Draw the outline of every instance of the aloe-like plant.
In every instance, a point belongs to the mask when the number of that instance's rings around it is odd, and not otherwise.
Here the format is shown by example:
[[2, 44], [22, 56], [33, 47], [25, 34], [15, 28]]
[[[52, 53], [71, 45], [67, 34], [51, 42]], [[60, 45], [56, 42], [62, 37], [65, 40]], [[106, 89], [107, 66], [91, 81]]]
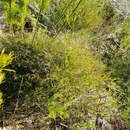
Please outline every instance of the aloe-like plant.
[[[5, 54], [3, 49], [0, 55], [0, 85], [2, 83], [5, 77], [5, 75], [4, 71], [14, 71], [12, 70], [4, 68], [11, 63], [13, 59], [13, 54], [12, 53], [8, 54]], [[3, 101], [2, 98], [2, 94], [0, 91], [0, 103], [1, 105]]]

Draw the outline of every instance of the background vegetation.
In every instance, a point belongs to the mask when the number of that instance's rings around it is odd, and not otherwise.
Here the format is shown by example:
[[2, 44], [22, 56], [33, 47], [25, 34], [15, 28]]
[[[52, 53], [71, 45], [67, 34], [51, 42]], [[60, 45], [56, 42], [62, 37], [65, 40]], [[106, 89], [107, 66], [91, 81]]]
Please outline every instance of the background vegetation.
[[[12, 125], [14, 129], [20, 129], [21, 125], [24, 129], [49, 130], [57, 129], [62, 130], [68, 130], [97, 129], [115, 129], [125, 130], [130, 128], [129, 124], [130, 120], [130, 55], [130, 34], [129, 30], [130, 24], [130, 20], [124, 18], [123, 14], [116, 10], [110, 2], [106, 0], [56, 0], [37, 0], [33, 1], [25, 0], [7, 0], [5, 1], [1, 0], [0, 3], [2, 6], [1, 10], [5, 18], [6, 27], [0, 39], [1, 54], [0, 57], [0, 84], [1, 95], [0, 97], [2, 105], [1, 106], [1, 119], [5, 125]], [[6, 73], [6, 80], [2, 83], [3, 79], [5, 76], [4, 72]], [[8, 65], [9, 70], [5, 72], [5, 67]], [[12, 70], [16, 72], [7, 72]], [[31, 120], [31, 123], [25, 120]], [[14, 59], [12, 54], [12, 52], [14, 53]], [[28, 127], [24, 125], [28, 123]], [[3, 103], [2, 100], [2, 95], [3, 93]], [[13, 121], [10, 124], [9, 120]]]

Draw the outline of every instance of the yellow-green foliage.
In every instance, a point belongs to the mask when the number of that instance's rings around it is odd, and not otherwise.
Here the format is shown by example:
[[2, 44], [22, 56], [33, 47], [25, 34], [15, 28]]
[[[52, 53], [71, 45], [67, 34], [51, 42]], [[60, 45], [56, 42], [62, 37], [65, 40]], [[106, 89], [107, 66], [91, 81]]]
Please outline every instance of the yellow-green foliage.
[[34, 6], [40, 10], [40, 12], [45, 13], [46, 9], [49, 7], [51, 0], [31, 0], [31, 2]]
[[[12, 53], [8, 54], [4, 54], [4, 50], [3, 50], [0, 55], [0, 85], [2, 83], [5, 77], [5, 73], [2, 71], [6, 71], [4, 70], [9, 71], [11, 70], [4, 68], [11, 63], [13, 58], [12, 55], [13, 57]], [[2, 93], [0, 93], [0, 105], [2, 102]]]
[[96, 26], [101, 24], [102, 22], [102, 17], [101, 12], [102, 14], [103, 7], [106, 3], [105, 1], [99, 0], [60, 0], [62, 1], [57, 1], [54, 8], [55, 8], [53, 12], [52, 13], [53, 15], [51, 16], [55, 18], [53, 19], [56, 20], [56, 24], [60, 26], [61, 25], [67, 28], [73, 29], [88, 28], [86, 27], [92, 28]]
[[130, 24], [130, 20], [128, 19], [126, 20], [124, 20], [122, 24], [122, 30], [123, 36], [121, 40], [121, 48], [125, 50], [126, 51], [130, 51], [130, 30], [129, 32]]
[[19, 3], [20, 7], [19, 5], [20, 12], [19, 10], [20, 18], [20, 23], [23, 27], [25, 20], [25, 19], [27, 15], [28, 12], [27, 11], [28, 6], [29, 2], [29, 0], [23, 0], [19, 1]]
[[[3, 41], [3, 43], [9, 52], [13, 50], [16, 57], [12, 66], [16, 71], [18, 73], [12, 74], [8, 77], [8, 81], [4, 85], [8, 87], [4, 92], [8, 94], [10, 98], [7, 98], [8, 102], [11, 102], [11, 104], [15, 104], [14, 95], [19, 92], [19, 88], [21, 87], [20, 96], [18, 110], [27, 110], [28, 112], [38, 110], [44, 113], [45, 112], [47, 117], [52, 119], [56, 119], [59, 117], [62, 119], [69, 118], [70, 119], [75, 118], [79, 118], [76, 120], [88, 120], [82, 115], [87, 115], [92, 113], [94, 117], [98, 114], [105, 116], [111, 116], [110, 111], [116, 109], [115, 99], [111, 95], [111, 91], [107, 91], [106, 88], [112, 89], [113, 85], [110, 85], [109, 79], [111, 80], [105, 73], [105, 66], [102, 64], [97, 56], [93, 56], [91, 51], [82, 44], [80, 44], [81, 40], [76, 39], [75, 35], [67, 34], [60, 35], [56, 38], [47, 37], [42, 31], [41, 35], [39, 32], [32, 46], [32, 34], [30, 38], [25, 36], [27, 40], [23, 39], [15, 38], [13, 40]], [[76, 114], [80, 112], [82, 114]], [[33, 110], [30, 108], [34, 108]]]
[[[94, 111], [92, 113], [96, 115], [98, 113], [105, 115], [105, 114], [108, 116], [109, 111], [116, 108], [114, 98], [112, 98], [110, 93], [106, 90], [106, 86], [113, 87], [112, 85], [108, 86], [110, 78], [105, 74], [104, 69], [105, 71], [105, 67], [98, 59], [98, 57], [92, 55], [91, 51], [83, 46], [84, 45], [79, 44], [79, 41], [75, 39], [72, 35], [60, 35], [59, 37], [54, 40], [53, 39], [49, 41], [44, 39], [45, 40], [42, 40], [40, 36], [36, 40], [36, 42], [41, 43], [42, 46], [45, 51], [45, 57], [47, 58], [50, 72], [49, 77], [43, 82], [51, 81], [52, 79], [51, 87], [49, 87], [49, 93], [53, 93], [51, 97], [49, 98], [48, 99], [48, 105], [47, 105], [49, 113], [49, 117], [55, 119], [56, 117], [65, 118], [69, 117], [69, 110], [75, 106], [80, 111], [81, 106], [84, 112], [85, 110], [92, 111]], [[40, 101], [42, 97], [42, 96], [36, 96], [37, 94], [36, 93], [35, 98]], [[47, 42], [42, 42], [40, 41], [45, 41]]]
[[21, 29], [24, 25], [25, 19], [27, 15], [27, 7], [29, 3], [29, 0], [10, 0], [12, 1], [8, 0], [4, 1], [5, 0], [1, 0], [1, 3], [5, 8], [6, 19], [8, 24], [10, 27], [10, 29], [13, 29], [12, 27], [14, 27], [14, 29], [16, 28], [21, 27]]

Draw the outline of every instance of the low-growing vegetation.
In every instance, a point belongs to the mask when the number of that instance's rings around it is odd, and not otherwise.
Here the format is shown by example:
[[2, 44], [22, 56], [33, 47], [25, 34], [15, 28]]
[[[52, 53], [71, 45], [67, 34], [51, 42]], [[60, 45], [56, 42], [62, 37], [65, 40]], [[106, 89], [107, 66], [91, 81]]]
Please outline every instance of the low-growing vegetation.
[[126, 130], [130, 128], [130, 87], [130, 47], [129, 32], [130, 20], [124, 17], [122, 13], [117, 10], [109, 0], [60, 0], [56, 1], [52, 0], [16, 0], [12, 1], [8, 0], [5, 1], [1, 0], [0, 2], [2, 14], [5, 16], [5, 28], [1, 34], [0, 41], [0, 47], [1, 51], [0, 56], [0, 105], [1, 121], [3, 126], [11, 126], [13, 130], [17, 129], [52, 130], [95, 130], [99, 129], [104, 130]]

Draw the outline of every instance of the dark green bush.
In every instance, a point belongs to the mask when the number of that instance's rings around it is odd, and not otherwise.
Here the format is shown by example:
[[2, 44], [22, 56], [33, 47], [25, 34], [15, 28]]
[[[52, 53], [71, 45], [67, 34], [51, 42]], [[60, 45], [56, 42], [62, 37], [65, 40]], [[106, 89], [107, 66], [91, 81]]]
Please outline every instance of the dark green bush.
[[17, 72], [13, 74], [7, 74], [8, 82], [4, 83], [2, 89], [6, 95], [4, 96], [8, 95], [7, 101], [5, 101], [5, 103], [10, 103], [13, 105], [17, 99], [19, 88], [20, 90], [20, 98], [24, 99], [24, 96], [26, 99], [26, 95], [27, 95], [33, 90], [37, 87], [41, 86], [41, 80], [47, 76], [48, 72], [49, 71], [47, 67], [48, 67], [47, 62], [45, 58], [44, 53], [40, 52], [40, 53], [35, 50], [31, 45], [26, 44], [26, 43], [19, 40], [15, 39], [17, 41], [13, 41], [13, 39], [9, 40], [11, 41], [5, 40], [4, 43], [5, 48], [6, 46], [6, 51], [13, 51], [15, 56], [16, 56], [11, 67], [13, 69]]

